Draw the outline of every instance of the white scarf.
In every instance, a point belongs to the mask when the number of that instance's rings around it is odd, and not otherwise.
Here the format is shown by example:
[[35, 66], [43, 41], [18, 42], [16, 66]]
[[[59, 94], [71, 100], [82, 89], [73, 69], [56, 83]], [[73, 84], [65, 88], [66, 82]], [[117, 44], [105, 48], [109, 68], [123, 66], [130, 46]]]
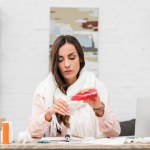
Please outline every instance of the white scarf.
[[[82, 70], [79, 77], [76, 82], [69, 87], [67, 91], [67, 95], [63, 94], [60, 90], [56, 85], [56, 84], [53, 76], [51, 72], [48, 77], [37, 87], [35, 94], [37, 94], [45, 98], [45, 106], [47, 109], [52, 105], [54, 100], [59, 98], [66, 101], [69, 105], [71, 109], [71, 113], [69, 123], [70, 123], [70, 127], [69, 131], [72, 136], [85, 137], [85, 136], [104, 137], [104, 134], [101, 133], [98, 127], [98, 122], [92, 109], [90, 106], [82, 101], [71, 101], [71, 96], [75, 95], [77, 93], [81, 90], [89, 88], [96, 88], [98, 91], [98, 93], [101, 93], [100, 89], [98, 89], [96, 85], [99, 84], [97, 79], [93, 73], [88, 71], [84, 69], [82, 69]], [[61, 126], [58, 122], [55, 113], [52, 118], [51, 125], [51, 131], [50, 136], [56, 136], [56, 130], [57, 128], [61, 128]], [[107, 98], [103, 98], [103, 102], [107, 104]]]

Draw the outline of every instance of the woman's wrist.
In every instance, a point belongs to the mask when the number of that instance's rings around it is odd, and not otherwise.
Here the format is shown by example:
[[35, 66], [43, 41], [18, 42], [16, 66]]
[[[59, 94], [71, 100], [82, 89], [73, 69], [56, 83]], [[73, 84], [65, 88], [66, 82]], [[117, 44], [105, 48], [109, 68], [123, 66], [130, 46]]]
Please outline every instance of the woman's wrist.
[[104, 114], [104, 112], [105, 106], [103, 102], [101, 102], [101, 105], [99, 107], [93, 108], [93, 112], [94, 111], [96, 116], [98, 117], [102, 117]]
[[52, 108], [48, 108], [48, 109], [45, 113], [45, 120], [49, 122], [52, 120], [52, 115], [55, 113], [50, 109]]

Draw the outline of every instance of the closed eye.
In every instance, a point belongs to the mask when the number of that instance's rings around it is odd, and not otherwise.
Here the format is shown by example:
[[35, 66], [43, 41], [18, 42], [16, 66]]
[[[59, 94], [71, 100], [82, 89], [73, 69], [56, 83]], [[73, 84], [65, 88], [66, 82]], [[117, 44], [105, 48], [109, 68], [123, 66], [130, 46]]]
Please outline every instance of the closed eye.
[[[74, 52], [72, 53], [67, 56], [69, 58], [67, 59], [74, 60], [75, 59], [77, 54]], [[64, 57], [62, 56], [58, 56], [58, 62], [63, 62], [64, 61]]]
[[58, 58], [58, 62], [62, 62], [63, 61], [63, 57], [61, 56], [59, 57]]
[[70, 61], [71, 60], [74, 60], [76, 56], [74, 55], [73, 55], [69, 56]]

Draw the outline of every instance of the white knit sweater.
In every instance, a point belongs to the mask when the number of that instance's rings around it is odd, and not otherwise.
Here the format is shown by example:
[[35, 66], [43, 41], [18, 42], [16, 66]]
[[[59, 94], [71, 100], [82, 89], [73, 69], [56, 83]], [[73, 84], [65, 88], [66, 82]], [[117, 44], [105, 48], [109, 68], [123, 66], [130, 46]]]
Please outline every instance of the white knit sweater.
[[[71, 109], [71, 113], [69, 122], [70, 124], [70, 129], [68, 129], [68, 131], [72, 136], [83, 137], [92, 136], [96, 138], [106, 137], [105, 136], [101, 131], [100, 132], [98, 119], [95, 115], [90, 105], [87, 104], [82, 101], [72, 101], [70, 100], [73, 95], [77, 93], [81, 90], [89, 88], [96, 88], [100, 97], [100, 98], [107, 106], [108, 97], [108, 93], [106, 88], [102, 82], [96, 78], [94, 74], [84, 69], [82, 69], [82, 70], [79, 77], [77, 81], [69, 87], [67, 91], [67, 95], [63, 94], [58, 87], [57, 87], [52, 74], [51, 72], [48, 77], [38, 86], [36, 90], [35, 95], [37, 94], [45, 98], [45, 104], [46, 108], [50, 107], [55, 99], [59, 99], [60, 98], [66, 101], [69, 105]], [[57, 120], [55, 115], [54, 114], [52, 119], [51, 126], [51, 136], [55, 136], [56, 134], [56, 126], [60, 127]]]

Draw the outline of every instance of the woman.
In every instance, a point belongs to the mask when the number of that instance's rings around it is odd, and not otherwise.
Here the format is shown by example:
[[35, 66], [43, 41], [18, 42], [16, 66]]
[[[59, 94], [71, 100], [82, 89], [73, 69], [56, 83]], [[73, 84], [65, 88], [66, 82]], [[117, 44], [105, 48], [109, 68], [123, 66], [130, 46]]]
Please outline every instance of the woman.
[[[29, 123], [28, 129], [32, 137], [53, 136], [63, 136], [69, 134], [72, 136], [83, 137], [87, 137], [92, 136], [96, 138], [109, 137], [114, 137], [120, 135], [120, 127], [119, 123], [116, 119], [112, 111], [109, 103], [107, 90], [102, 81], [98, 80], [92, 72], [87, 71], [84, 67], [85, 66], [84, 55], [81, 45], [75, 37], [68, 35], [61, 35], [54, 42], [50, 52], [50, 72], [48, 77], [44, 81], [40, 83], [35, 92], [33, 104], [33, 109], [32, 116]], [[78, 93], [83, 93], [88, 91], [92, 89], [97, 89], [98, 95], [94, 98], [89, 98], [85, 100], [79, 101], [72, 101], [71, 98], [74, 95]]]

